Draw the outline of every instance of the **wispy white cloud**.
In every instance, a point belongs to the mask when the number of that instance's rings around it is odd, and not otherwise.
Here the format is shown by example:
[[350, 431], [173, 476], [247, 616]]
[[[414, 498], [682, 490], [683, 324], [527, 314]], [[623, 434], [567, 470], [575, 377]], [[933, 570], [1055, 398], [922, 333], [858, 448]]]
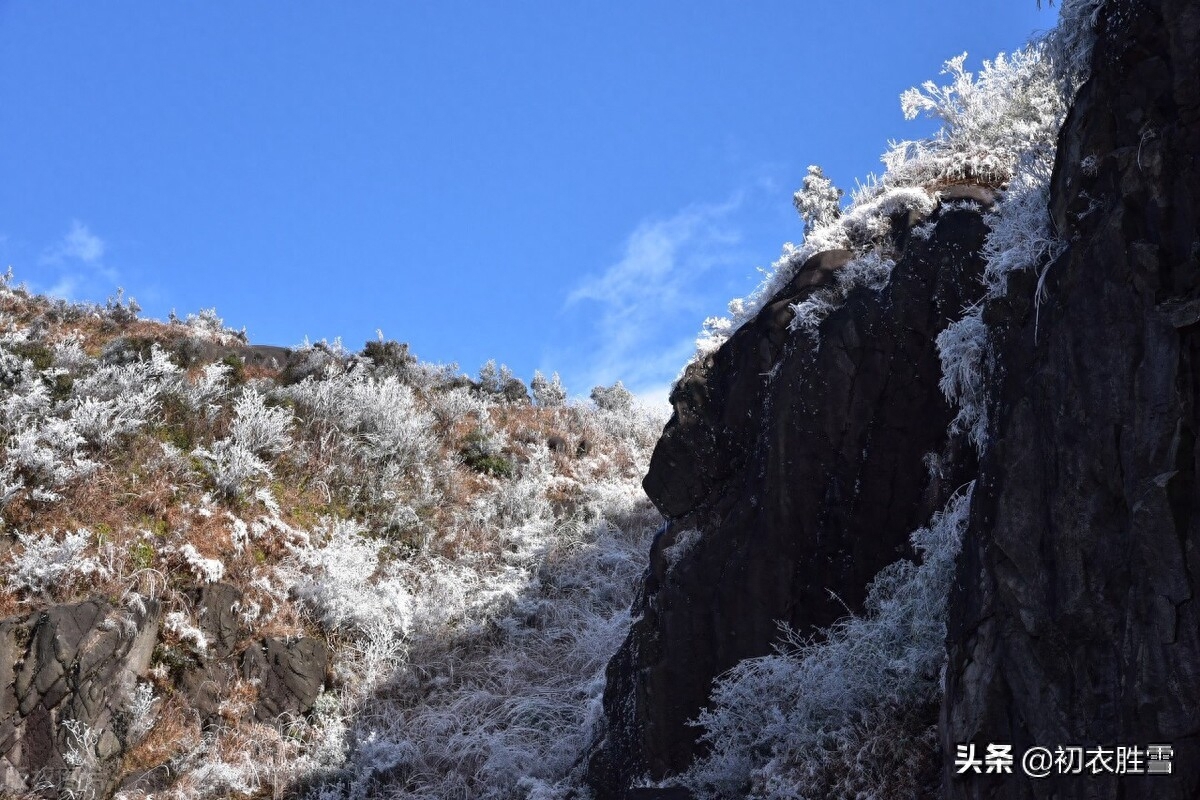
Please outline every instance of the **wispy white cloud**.
[[69, 229], [60, 239], [43, 249], [38, 262], [52, 274], [49, 285], [32, 287], [52, 296], [73, 300], [114, 290], [119, 277], [117, 271], [107, 266], [104, 259], [108, 244], [82, 221], [76, 219], [71, 222]]
[[70, 229], [62, 239], [44, 251], [41, 261], [44, 264], [60, 264], [70, 261], [75, 261], [90, 265], [97, 265], [101, 263], [106, 247], [105, 242], [99, 237], [92, 233], [88, 226], [78, 220], [73, 220]]
[[743, 202], [741, 193], [723, 204], [691, 206], [668, 218], [641, 222], [627, 238], [621, 258], [577, 285], [567, 298], [565, 308], [568, 313], [592, 315], [594, 322], [589, 349], [572, 358], [587, 386], [608, 385], [618, 379], [647, 402], [665, 402], [671, 383], [693, 352], [695, 338], [705, 311], [713, 312], [711, 291], [706, 292], [715, 267], [741, 263], [745, 256], [737, 249], [742, 237], [733, 219]]

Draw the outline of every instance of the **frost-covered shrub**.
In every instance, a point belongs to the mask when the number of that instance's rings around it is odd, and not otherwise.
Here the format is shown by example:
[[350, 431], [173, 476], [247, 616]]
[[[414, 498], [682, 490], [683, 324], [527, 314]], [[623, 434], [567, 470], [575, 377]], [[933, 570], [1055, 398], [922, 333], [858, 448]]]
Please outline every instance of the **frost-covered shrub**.
[[1046, 38], [1048, 52], [1065, 102], [1069, 102], [1074, 96], [1075, 91], [1085, 80], [1090, 69], [1091, 55], [1096, 37], [1100, 14], [1110, 0], [1060, 0], [1059, 24]]
[[256, 455], [267, 457], [275, 456], [291, 447], [290, 431], [293, 421], [293, 414], [287, 407], [267, 407], [264, 397], [254, 389], [246, 389], [234, 405], [235, 417], [230, 427], [229, 434], [232, 440]]
[[504, 438], [485, 427], [477, 427], [464, 438], [459, 454], [464, 464], [478, 471], [500, 477], [510, 477], [513, 472], [513, 464], [503, 453], [505, 443]]
[[[716, 682], [710, 707], [697, 718], [712, 751], [678, 779], [703, 797], [791, 799], [829, 797], [829, 787], [812, 781], [839, 752], [857, 752], [873, 731], [861, 723], [883, 710], [895, 717], [936, 704], [941, 692], [940, 674], [945, 658], [945, 606], [969, 510], [970, 488], [956, 495], [928, 526], [915, 532], [910, 539], [921, 562], [901, 560], [881, 570], [870, 586], [864, 615], [845, 618], [810, 642], [788, 632], [777, 654], [743, 661]], [[867, 796], [893, 796], [885, 774]], [[915, 756], [917, 742], [895, 743]]]
[[490, 359], [479, 369], [477, 385], [481, 391], [490, 394], [497, 395], [502, 392], [504, 383], [512, 376], [511, 370], [505, 365], [498, 365], [494, 359]]
[[488, 416], [489, 403], [476, 393], [465, 387], [457, 387], [447, 391], [436, 392], [432, 397], [430, 401], [432, 412], [439, 422], [447, 426], [469, 417], [481, 422]]
[[228, 393], [232, 367], [224, 362], [214, 362], [204, 366], [193, 380], [184, 381], [180, 388], [180, 396], [191, 411], [200, 412], [211, 418], [219, 408], [219, 403]]
[[177, 391], [182, 381], [182, 371], [158, 345], [150, 347], [149, 357], [128, 363], [101, 365], [89, 374], [74, 380], [72, 390], [75, 399], [70, 414], [77, 431], [92, 444], [103, 447], [111, 446], [121, 437], [137, 432], [153, 421], [159, 409], [162, 395]]
[[840, 202], [844, 192], [833, 185], [832, 181], [825, 176], [820, 166], [810, 165], [807, 174], [802, 183], [802, 188], [794, 194], [793, 203], [804, 224], [804, 231], [807, 237], [815, 228], [831, 225], [841, 214]]
[[344, 444], [359, 457], [388, 466], [400, 472], [416, 468], [427, 461], [433, 450], [435, 443], [430, 433], [434, 420], [429, 413], [418, 406], [412, 388], [392, 376], [376, 379], [357, 370], [318, 380], [309, 379], [284, 391], [284, 396], [293, 399], [311, 423], [317, 422], [342, 434]]
[[138, 683], [128, 693], [126, 700], [126, 712], [128, 720], [128, 726], [129, 740], [135, 742], [139, 740], [153, 728], [160, 699], [156, 697], [152, 686], [147, 683]]
[[552, 377], [548, 379], [539, 371], [535, 371], [531, 384], [531, 388], [534, 401], [539, 407], [561, 407], [567, 399], [567, 393], [557, 372], [553, 373]]
[[618, 380], [610, 387], [597, 386], [592, 389], [590, 397], [601, 410], [616, 412], [627, 412], [633, 407], [634, 397], [624, 386], [622, 382]]
[[127, 325], [136, 321], [141, 310], [140, 306], [133, 297], [126, 298], [124, 288], [118, 287], [116, 295], [108, 297], [105, 304], [105, 311], [110, 320], [120, 325]]
[[54, 354], [53, 361], [53, 366], [73, 374], [78, 373], [91, 364], [92, 360], [83, 349], [81, 338], [76, 334], [72, 334], [54, 344], [53, 349]]
[[495, 360], [489, 360], [480, 370], [477, 385], [480, 392], [511, 403], [528, 402], [529, 398], [528, 390], [520, 379], [516, 378], [508, 366], [503, 364], [497, 366]]
[[295, 384], [310, 378], [319, 379], [327, 375], [335, 374], [353, 362], [352, 355], [345, 349], [339, 337], [331, 343], [324, 340], [313, 343], [306, 339], [293, 350], [281, 378], [283, 384]]
[[965, 432], [978, 451], [982, 451], [986, 432], [987, 416], [984, 395], [984, 374], [987, 352], [987, 329], [982, 320], [982, 307], [976, 307], [941, 331], [936, 341], [942, 372], [939, 387], [949, 402], [958, 409], [951, 426], [953, 432]]
[[196, 448], [191, 455], [202, 464], [219, 490], [229, 497], [238, 497], [248, 489], [251, 481], [258, 477], [271, 477], [270, 467], [259, 458], [253, 451], [236, 441], [229, 439], [223, 439], [216, 442], [209, 448]]
[[82, 449], [87, 442], [71, 421], [52, 417], [18, 430], [11, 436], [5, 455], [9, 468], [24, 475], [35, 489], [35, 499], [54, 500], [58, 497], [54, 489], [63, 487], [76, 478], [90, 474], [99, 464], [84, 455]]
[[408, 344], [390, 340], [384, 340], [381, 332], [377, 341], [367, 341], [362, 352], [362, 356], [370, 359], [376, 374], [383, 375], [390, 374], [402, 379], [406, 378], [417, 362], [416, 358], [411, 352]]
[[[984, 244], [986, 299], [1003, 296], [1007, 291], [1007, 278], [1014, 270], [1039, 269], [1035, 301], [1039, 306], [1044, 294], [1044, 281], [1050, 265], [1066, 246], [1053, 231], [1049, 211], [1049, 186], [1056, 150], [1056, 132], [1066, 112], [1060, 98], [1056, 104], [1046, 101], [1043, 115], [1037, 118], [1037, 135], [1029, 134], [1016, 155], [1015, 171], [995, 207], [983, 217], [990, 229]], [[958, 408], [951, 430], [966, 433], [977, 450], [982, 451], [986, 441], [988, 416], [984, 396], [984, 379], [992, 367], [987, 328], [982, 319], [982, 303], [964, 310], [962, 317], [947, 327], [938, 337], [937, 344], [943, 374], [939, 385], [948, 400]], [[1054, 88], [1052, 84], [1040, 92], [1042, 99]]]
[[196, 338], [212, 341], [221, 344], [231, 344], [246, 341], [245, 330], [237, 331], [226, 327], [222, 318], [218, 316], [216, 308], [207, 308], [193, 314], [188, 314], [185, 321], [181, 324], [186, 326], [190, 335]]
[[93, 538], [89, 531], [82, 529], [67, 534], [60, 540], [51, 535], [29, 536], [18, 534], [19, 550], [12, 558], [6, 569], [7, 585], [12, 589], [33, 594], [41, 594], [56, 586], [62, 588], [76, 578], [105, 574], [105, 569], [95, 558], [82, 555], [88, 550]]
[[409, 626], [412, 614], [412, 597], [397, 576], [380, 573], [380, 554], [385, 542], [367, 537], [361, 525], [351, 521], [330, 520], [314, 535], [323, 541], [320, 547], [303, 552], [305, 578], [291, 589], [294, 595], [328, 631], [365, 635], [390, 627], [401, 633]]

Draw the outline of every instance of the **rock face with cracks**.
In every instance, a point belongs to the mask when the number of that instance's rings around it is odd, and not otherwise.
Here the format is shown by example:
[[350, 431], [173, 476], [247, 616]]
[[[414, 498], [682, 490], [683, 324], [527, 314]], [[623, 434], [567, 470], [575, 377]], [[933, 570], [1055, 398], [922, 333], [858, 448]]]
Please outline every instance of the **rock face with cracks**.
[[[137, 609], [117, 608], [105, 600], [95, 599], [76, 604], [52, 606], [43, 611], [0, 621], [0, 734], [0, 797], [38, 791], [44, 796], [108, 797], [115, 788], [121, 759], [146, 735], [148, 720], [140, 720], [135, 693], [140, 680], [145, 680], [161, 637], [161, 615], [157, 601], [147, 600]], [[201, 714], [212, 720], [238, 672], [258, 687], [254, 712], [257, 719], [282, 724], [309, 711], [326, 684], [330, 658], [325, 641], [314, 637], [264, 638], [238, 655], [231, 647], [245, 632], [236, 612], [241, 595], [233, 586], [217, 583], [193, 590], [201, 631], [208, 642], [207, 657], [179, 670], [175, 683]]]
[[159, 627], [159, 611], [152, 601], [136, 612], [114, 607], [105, 600], [92, 600], [77, 604], [61, 606], [0, 622], [0, 723], [0, 792], [22, 793], [43, 784], [104, 796], [118, 758], [136, 742], [132, 695], [137, 679], [146, 675]]
[[1174, 750], [1172, 776], [1053, 775], [1037, 781], [1011, 776], [945, 774], [947, 796], [957, 798], [1191, 798], [1200, 794], [1200, 613], [1195, 600], [1200, 581], [1200, 532], [1197, 435], [1200, 430], [1200, 22], [1200, 3], [1169, 0], [1106, 3], [1087, 82], [1080, 91], [1061, 134], [1050, 211], [1068, 249], [1046, 269], [1046, 297], [1036, 309], [1027, 275], [984, 310], [994, 340], [995, 366], [988, 388], [990, 425], [950, 608], [947, 681], [941, 729], [945, 753], [964, 743], [1009, 742], [1017, 753], [1034, 746], [1126, 747], [1168, 743]]

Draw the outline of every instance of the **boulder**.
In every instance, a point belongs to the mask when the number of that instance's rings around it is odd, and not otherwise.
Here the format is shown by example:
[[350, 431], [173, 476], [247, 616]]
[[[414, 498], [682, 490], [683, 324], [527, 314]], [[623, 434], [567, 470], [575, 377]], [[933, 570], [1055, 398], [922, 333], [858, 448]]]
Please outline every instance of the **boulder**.
[[310, 637], [286, 638], [271, 637], [244, 651], [242, 662], [243, 678], [258, 681], [258, 701], [255, 714], [260, 720], [276, 722], [304, 714], [311, 710], [326, 683], [330, 660], [327, 644], [321, 639]]

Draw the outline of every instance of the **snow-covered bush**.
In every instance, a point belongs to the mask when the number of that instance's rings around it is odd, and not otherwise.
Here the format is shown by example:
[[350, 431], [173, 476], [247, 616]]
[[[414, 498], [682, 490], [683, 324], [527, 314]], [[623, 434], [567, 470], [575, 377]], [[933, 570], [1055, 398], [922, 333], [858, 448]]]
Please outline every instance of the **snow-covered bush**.
[[567, 398], [567, 392], [561, 382], [559, 375], [556, 371], [549, 380], [539, 371], [535, 371], [530, 387], [534, 401], [539, 407], [558, 407], [564, 404]]
[[271, 477], [270, 467], [248, 448], [233, 439], [221, 439], [208, 448], [199, 447], [192, 451], [192, 456], [202, 464], [212, 479], [217, 489], [229, 497], [239, 497], [249, 488], [250, 482], [259, 477]]
[[73, 579], [87, 577], [104, 573], [104, 567], [93, 557], [85, 556], [93, 537], [89, 531], [81, 529], [65, 534], [60, 540], [53, 535], [28, 536], [17, 533], [18, 551], [6, 567], [7, 586], [12, 589], [36, 595], [42, 594], [54, 587], [62, 589]]
[[810, 165], [806, 176], [803, 180], [801, 189], [794, 194], [793, 203], [804, 224], [805, 235], [810, 234], [814, 229], [832, 224], [841, 213], [840, 203], [844, 192], [833, 185], [832, 181], [825, 176], [820, 166]]
[[982, 307], [974, 307], [940, 333], [936, 341], [942, 370], [939, 387], [949, 402], [958, 409], [950, 429], [955, 432], [965, 432], [978, 451], [982, 451], [986, 432], [987, 412], [984, 400], [984, 375], [987, 353], [987, 329], [982, 320]]
[[245, 331], [236, 331], [225, 326], [224, 321], [217, 313], [216, 308], [206, 308], [194, 314], [188, 314], [182, 324], [186, 326], [190, 335], [196, 338], [213, 341], [220, 344], [232, 344], [245, 341]]
[[1007, 56], [1001, 53], [993, 61], [985, 61], [978, 75], [965, 71], [965, 53], [946, 62], [943, 72], [951, 78], [944, 86], [928, 80], [921, 87], [908, 89], [901, 97], [902, 109], [907, 120], [924, 114], [943, 122], [943, 129], [932, 139], [896, 143], [883, 158], [887, 169], [884, 180], [895, 183], [926, 184], [931, 182], [967, 180], [1001, 186], [1011, 178], [1023, 153], [1046, 142], [1048, 129], [1052, 137], [1058, 130], [1065, 107], [1043, 44], [1036, 44]]
[[182, 371], [156, 343], [147, 358], [121, 364], [103, 364], [86, 376], [74, 380], [72, 390], [75, 399], [69, 412], [75, 428], [88, 442], [101, 447], [110, 447], [122, 437], [135, 433], [154, 421], [163, 394], [177, 392], [182, 380]]
[[400, 579], [381, 570], [379, 555], [385, 542], [367, 537], [361, 526], [349, 520], [325, 521], [322, 529], [313, 534], [322, 542], [320, 547], [302, 553], [304, 578], [291, 591], [327, 631], [368, 635], [389, 627], [403, 634], [410, 624], [413, 600]]
[[471, 418], [478, 422], [483, 421], [487, 416], [489, 405], [487, 401], [466, 387], [457, 387], [448, 391], [438, 391], [431, 397], [431, 409], [433, 414], [441, 424], [448, 426], [457, 421]]
[[76, 478], [87, 475], [96, 469], [98, 464], [86, 456], [83, 451], [86, 441], [71, 421], [52, 417], [18, 430], [11, 437], [5, 454], [8, 465], [17, 472], [23, 473], [31, 481], [35, 491], [40, 491], [39, 499], [52, 500], [58, 498], [54, 490], [64, 486]]
[[592, 389], [590, 397], [601, 410], [616, 412], [625, 412], [632, 408], [634, 401], [634, 397], [624, 386], [622, 382], [618, 380], [610, 387], [597, 386]]
[[235, 418], [231, 424], [229, 434], [231, 439], [254, 454], [265, 457], [275, 456], [291, 447], [290, 432], [294, 416], [288, 407], [267, 407], [264, 397], [254, 389], [248, 387], [234, 405]]
[[185, 381], [181, 388], [181, 397], [191, 410], [209, 415], [220, 407], [219, 402], [228, 393], [230, 375], [233, 367], [223, 362], [214, 362], [204, 366], [193, 380]]
[[283, 391], [282, 395], [295, 401], [309, 421], [341, 434], [341, 443], [355, 455], [366, 460], [385, 464], [398, 474], [415, 469], [428, 460], [435, 443], [430, 434], [434, 421], [429, 413], [418, 407], [412, 388], [392, 376], [376, 379], [356, 370], [316, 380], [310, 379]]

